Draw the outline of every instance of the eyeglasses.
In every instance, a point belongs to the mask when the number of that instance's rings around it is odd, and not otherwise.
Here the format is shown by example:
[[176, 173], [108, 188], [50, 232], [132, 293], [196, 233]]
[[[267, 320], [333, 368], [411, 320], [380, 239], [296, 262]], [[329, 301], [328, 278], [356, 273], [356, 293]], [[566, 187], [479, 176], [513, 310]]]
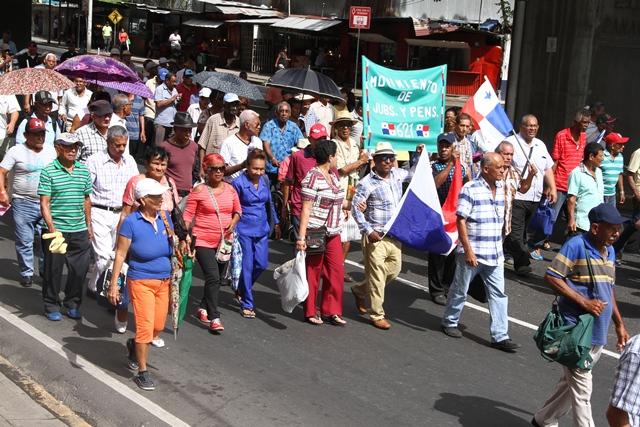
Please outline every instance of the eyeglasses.
[[223, 166], [218, 167], [214, 167], [212, 166], [207, 169], [209, 173], [222, 173], [225, 171], [225, 167]]
[[396, 156], [394, 155], [378, 155], [380, 156], [376, 156], [376, 160], [379, 160], [383, 162], [392, 162], [396, 160]]

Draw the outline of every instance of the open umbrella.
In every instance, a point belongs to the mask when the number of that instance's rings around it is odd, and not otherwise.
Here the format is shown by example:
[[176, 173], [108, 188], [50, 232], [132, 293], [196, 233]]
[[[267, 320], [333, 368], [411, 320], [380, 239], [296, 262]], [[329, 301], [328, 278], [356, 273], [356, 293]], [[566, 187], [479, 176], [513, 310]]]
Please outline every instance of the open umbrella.
[[334, 98], [341, 99], [340, 89], [332, 79], [326, 75], [312, 70], [309, 68], [290, 68], [277, 71], [265, 85], [296, 91]]
[[192, 284], [192, 280], [193, 258], [189, 256], [184, 256], [183, 261], [183, 270], [179, 288], [179, 300], [178, 323], [179, 328], [183, 323], [187, 308], [190, 289]]
[[144, 98], [154, 98], [154, 93], [141, 81], [133, 83], [129, 82], [105, 81], [95, 81], [95, 83], [101, 86], [110, 88], [140, 96]]
[[73, 82], [63, 75], [53, 70], [42, 68], [23, 68], [7, 73], [0, 77], [0, 95], [23, 95], [32, 94], [41, 90], [53, 92], [68, 89], [74, 86]]
[[232, 74], [226, 73], [216, 73], [209, 76], [209, 78], [202, 83], [202, 86], [217, 90], [226, 93], [234, 93], [241, 97], [245, 97], [250, 99], [259, 101], [265, 99], [257, 86]]
[[82, 77], [87, 80], [98, 81], [110, 81], [129, 82], [134, 83], [140, 80], [138, 75], [126, 65], [116, 60], [109, 57], [96, 55], [80, 55], [68, 59], [57, 66], [55, 70], [64, 75], [70, 78]]
[[209, 77], [214, 76], [220, 74], [220, 73], [213, 71], [202, 71], [198, 73], [193, 77], [193, 82], [198, 84], [202, 86], [203, 84]]

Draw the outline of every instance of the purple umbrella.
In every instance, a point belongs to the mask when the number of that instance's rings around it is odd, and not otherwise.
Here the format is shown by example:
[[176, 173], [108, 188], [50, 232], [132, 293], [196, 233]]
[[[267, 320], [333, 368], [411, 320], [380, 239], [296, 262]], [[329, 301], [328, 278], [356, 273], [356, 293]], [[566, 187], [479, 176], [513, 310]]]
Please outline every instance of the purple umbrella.
[[141, 81], [138, 81], [134, 83], [128, 82], [106, 81], [98, 81], [100, 80], [94, 82], [101, 86], [110, 88], [115, 89], [119, 91], [136, 95], [140, 96], [144, 98], [153, 98], [154, 96], [153, 92]]
[[79, 77], [92, 81], [129, 82], [134, 83], [140, 80], [138, 75], [126, 65], [109, 57], [96, 55], [80, 55], [71, 58], [58, 65], [55, 70], [71, 79]]

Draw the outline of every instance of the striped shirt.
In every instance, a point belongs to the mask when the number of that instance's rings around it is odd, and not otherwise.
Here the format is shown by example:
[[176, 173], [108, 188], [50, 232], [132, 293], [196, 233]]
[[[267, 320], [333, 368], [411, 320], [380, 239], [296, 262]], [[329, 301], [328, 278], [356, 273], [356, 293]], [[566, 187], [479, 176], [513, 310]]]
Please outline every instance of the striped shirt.
[[326, 226], [328, 236], [340, 234], [341, 230], [341, 208], [345, 196], [345, 192], [340, 186], [339, 177], [333, 172], [329, 172], [331, 182], [328, 182], [318, 167], [313, 167], [307, 174], [301, 183], [302, 193], [302, 201], [313, 201], [308, 226], [309, 229], [314, 229]]
[[624, 168], [623, 157], [622, 153], [620, 153], [614, 157], [610, 154], [608, 150], [604, 150], [604, 159], [600, 167], [602, 171], [604, 186], [604, 196], [615, 196], [616, 192], [616, 186], [620, 174], [622, 174]]
[[640, 335], [636, 335], [627, 342], [619, 361], [614, 385], [610, 402], [611, 406], [619, 409], [627, 413], [630, 426], [635, 427], [640, 427]]
[[83, 231], [87, 229], [84, 207], [85, 196], [92, 194], [92, 187], [91, 176], [86, 166], [75, 160], [73, 168], [70, 172], [61, 165], [58, 158], [41, 170], [38, 192], [38, 196], [50, 196], [50, 209], [53, 223], [57, 231], [66, 232], [74, 232]]
[[[393, 168], [388, 179], [383, 179], [373, 170], [358, 183], [352, 203], [352, 213], [356, 221], [361, 232], [367, 235], [374, 231], [384, 234], [384, 227], [391, 218], [395, 211], [402, 197], [403, 192], [402, 184], [411, 180], [412, 174], [404, 169], [397, 168]], [[366, 204], [365, 212], [361, 212], [357, 205], [364, 201]]]
[[103, 136], [96, 127], [94, 123], [90, 123], [79, 128], [75, 133], [82, 144], [79, 151], [77, 160], [85, 164], [87, 160], [92, 154], [105, 151], [107, 146], [106, 133]]
[[[613, 291], [615, 284], [615, 252], [612, 246], [607, 246], [607, 256], [603, 257], [599, 250], [592, 245], [586, 233], [574, 237], [566, 241], [546, 271], [547, 275], [563, 280], [574, 290], [589, 299], [597, 299], [607, 302], [600, 316], [594, 318], [592, 345], [605, 345], [607, 341], [607, 335], [613, 309], [612, 305]], [[569, 324], [575, 324], [578, 316], [587, 313], [566, 297], [559, 297], [559, 310]], [[587, 255], [591, 261], [596, 287], [592, 286], [587, 261]]]
[[511, 233], [511, 224], [513, 204], [517, 191], [520, 186], [521, 178], [520, 173], [515, 169], [513, 165], [510, 165], [508, 169], [506, 169], [504, 178], [505, 204], [505, 220], [503, 233], [505, 237]]
[[225, 140], [231, 135], [236, 134], [240, 129], [240, 124], [239, 117], [235, 117], [231, 126], [227, 125], [223, 112], [212, 115], [207, 120], [198, 142], [201, 149], [205, 150], [205, 154], [219, 153], [223, 142]]
[[135, 160], [128, 154], [123, 154], [120, 164], [116, 163], [107, 152], [101, 152], [92, 155], [87, 161], [86, 165], [91, 175], [93, 186], [93, 191], [91, 195], [91, 200], [92, 204], [114, 208], [121, 208], [123, 195], [128, 181], [139, 173]]
[[[476, 257], [478, 262], [490, 266], [498, 266], [503, 262], [502, 235], [504, 220], [504, 202], [505, 194], [502, 181], [496, 181], [495, 199], [487, 181], [481, 175], [463, 186], [458, 199], [457, 216], [466, 219], [467, 233], [470, 245]], [[463, 244], [459, 244], [457, 250], [459, 254], [464, 254]]]

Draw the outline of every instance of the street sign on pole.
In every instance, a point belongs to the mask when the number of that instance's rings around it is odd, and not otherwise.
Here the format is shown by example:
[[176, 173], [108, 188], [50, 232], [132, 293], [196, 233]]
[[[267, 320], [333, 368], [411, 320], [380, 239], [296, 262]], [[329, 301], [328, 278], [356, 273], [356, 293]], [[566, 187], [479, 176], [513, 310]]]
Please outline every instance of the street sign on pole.
[[349, 27], [352, 29], [357, 29], [357, 37], [356, 60], [354, 83], [354, 91], [357, 87], [357, 81], [359, 57], [360, 31], [363, 29], [367, 30], [370, 29], [371, 15], [371, 7], [355, 6], [350, 7], [350, 12]]
[[108, 16], [109, 20], [115, 25], [117, 25], [123, 18], [123, 17], [117, 9], [114, 9]]

